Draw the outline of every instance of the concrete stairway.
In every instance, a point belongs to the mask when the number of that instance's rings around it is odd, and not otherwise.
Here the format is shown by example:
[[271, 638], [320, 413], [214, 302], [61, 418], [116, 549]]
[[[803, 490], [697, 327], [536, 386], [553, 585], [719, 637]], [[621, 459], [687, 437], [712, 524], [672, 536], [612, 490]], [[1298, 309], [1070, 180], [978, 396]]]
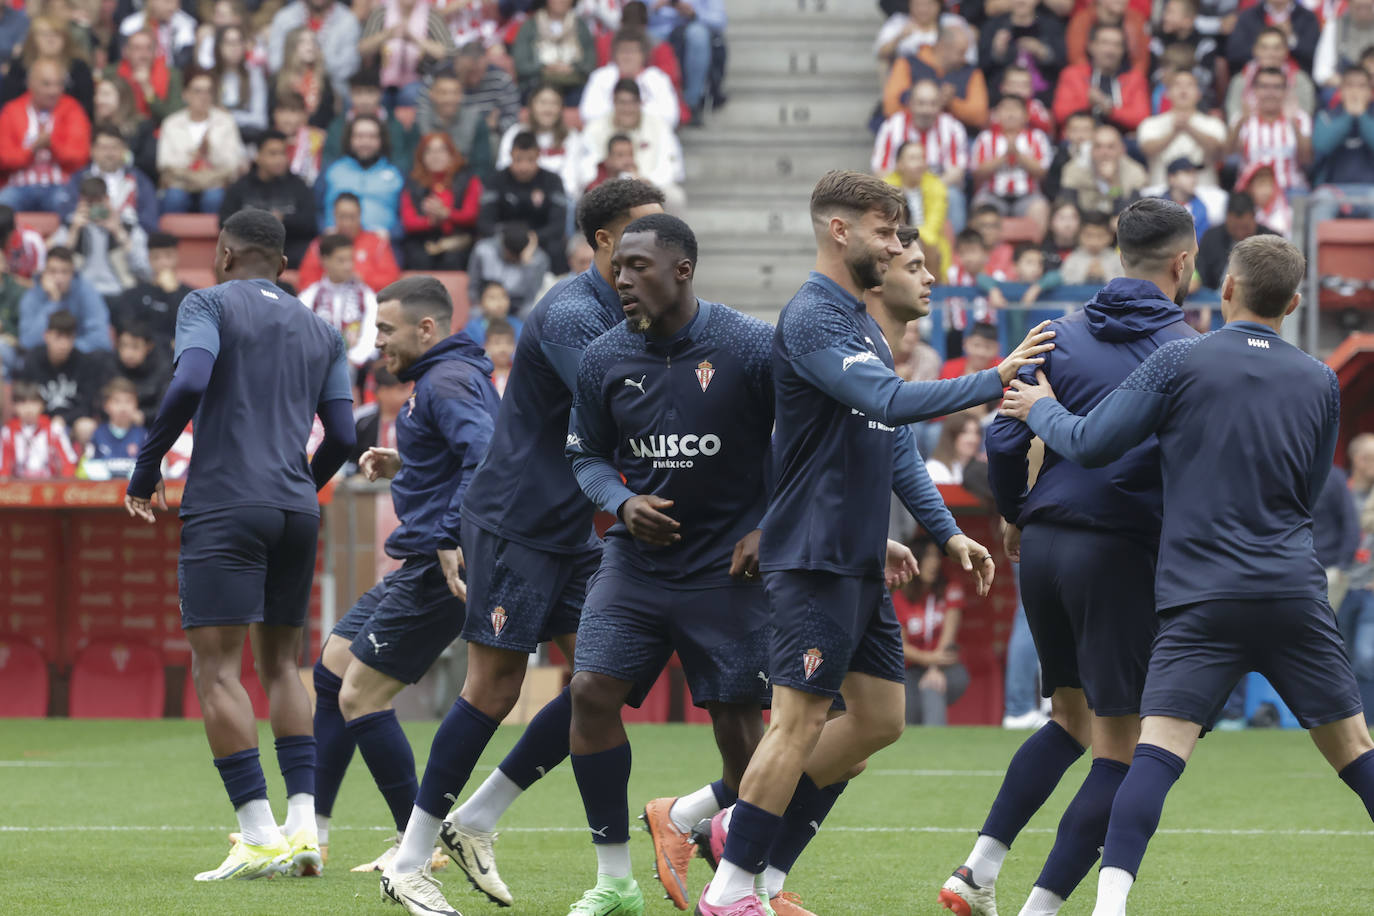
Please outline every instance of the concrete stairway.
[[688, 217], [702, 248], [696, 289], [701, 296], [723, 302], [772, 321], [804, 279], [813, 262], [815, 249], [807, 209], [810, 192], [819, 175], [832, 168], [866, 169], [873, 139], [865, 127], [878, 93], [871, 45], [882, 20], [874, 0], [735, 0], [730, 4], [728, 106], [708, 116], [706, 128], [682, 130], [687, 172]]

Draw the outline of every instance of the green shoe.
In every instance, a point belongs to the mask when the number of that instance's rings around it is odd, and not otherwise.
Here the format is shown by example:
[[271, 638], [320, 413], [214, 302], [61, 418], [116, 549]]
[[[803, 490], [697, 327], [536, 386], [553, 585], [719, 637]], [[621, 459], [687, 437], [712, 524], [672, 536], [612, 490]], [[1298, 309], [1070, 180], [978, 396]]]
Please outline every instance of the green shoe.
[[636, 881], [632, 878], [617, 879], [598, 874], [597, 885], [586, 892], [581, 899], [571, 906], [568, 916], [642, 916], [644, 909], [644, 898]]

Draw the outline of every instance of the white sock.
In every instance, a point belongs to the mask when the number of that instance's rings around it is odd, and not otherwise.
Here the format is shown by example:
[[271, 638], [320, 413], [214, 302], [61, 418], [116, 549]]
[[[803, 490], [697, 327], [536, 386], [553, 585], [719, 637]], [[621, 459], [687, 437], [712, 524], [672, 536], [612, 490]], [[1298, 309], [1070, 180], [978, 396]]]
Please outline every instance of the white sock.
[[700, 820], [713, 816], [721, 810], [711, 785], [708, 785], [686, 796], [679, 797], [672, 806], [669, 813], [670, 820], [680, 832], [689, 833]]
[[418, 872], [431, 860], [443, 819], [430, 814], [414, 806], [393, 864], [394, 869], [399, 872]]
[[1020, 912], [1019, 916], [1056, 916], [1065, 902], [1064, 898], [1044, 888], [1037, 885], [1032, 890], [1026, 902]]
[[763, 877], [768, 898], [771, 899], [781, 893], [788, 873], [770, 865], [765, 870]]
[[455, 815], [457, 822], [466, 828], [480, 832], [491, 832], [499, 819], [524, 790], [497, 768], [457, 810]]
[[316, 812], [315, 818], [318, 842], [322, 845], [328, 844], [329, 840], [329, 830], [332, 817], [327, 815], [323, 815]]
[[1097, 902], [1092, 916], [1124, 916], [1126, 900], [1135, 878], [1128, 872], [1122, 869], [1111, 867], [1104, 867], [1100, 870]]
[[235, 810], [239, 826], [239, 832], [244, 843], [256, 846], [274, 845], [283, 839], [267, 798], [251, 800]]
[[755, 875], [727, 860], [722, 859], [709, 886], [705, 899], [710, 906], [722, 906], [742, 900], [754, 892]]
[[964, 865], [971, 869], [974, 884], [980, 887], [990, 887], [994, 885], [1010, 847], [1001, 842], [985, 835], [980, 835], [977, 839], [974, 847]]
[[285, 825], [285, 834], [292, 837], [299, 831], [316, 823], [313, 794], [303, 793], [298, 793], [288, 797], [288, 810]]
[[630, 877], [631, 871], [631, 864], [628, 843], [616, 844], [594, 844], [598, 861], [598, 874], [617, 879], [624, 879]]
[[724, 816], [722, 820], [722, 827], [728, 832], [731, 823], [734, 810], [734, 804], [724, 809]]

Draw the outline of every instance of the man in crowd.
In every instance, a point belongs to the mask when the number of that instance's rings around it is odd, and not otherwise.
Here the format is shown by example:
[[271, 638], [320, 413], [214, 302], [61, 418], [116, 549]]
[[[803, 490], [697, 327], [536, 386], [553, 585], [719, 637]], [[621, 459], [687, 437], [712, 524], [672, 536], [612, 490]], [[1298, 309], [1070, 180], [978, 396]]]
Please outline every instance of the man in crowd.
[[274, 129], [268, 129], [259, 140], [254, 167], [227, 187], [219, 215], [221, 223], [240, 210], [254, 208], [269, 211], [282, 222], [286, 232], [286, 254], [289, 264], [299, 268], [308, 246], [317, 233], [315, 200], [311, 190], [300, 177], [290, 172], [286, 136]]
[[21, 211], [58, 210], [68, 177], [83, 169], [91, 159], [91, 127], [89, 119], [79, 103], [64, 91], [67, 73], [62, 63], [56, 59], [44, 58], [35, 62], [28, 72], [28, 91], [0, 108], [0, 172], [4, 177], [4, 186], [0, 193], [0, 203]]

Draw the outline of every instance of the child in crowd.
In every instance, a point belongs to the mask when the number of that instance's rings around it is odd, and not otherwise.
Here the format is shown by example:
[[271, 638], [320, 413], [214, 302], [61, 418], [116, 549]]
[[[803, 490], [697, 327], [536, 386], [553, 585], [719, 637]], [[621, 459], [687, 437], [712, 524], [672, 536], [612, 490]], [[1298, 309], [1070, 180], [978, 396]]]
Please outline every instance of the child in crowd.
[[943, 266], [950, 263], [951, 252], [945, 229], [949, 207], [948, 190], [944, 182], [927, 168], [925, 146], [919, 142], [909, 141], [901, 144], [897, 152], [894, 172], [886, 177], [886, 182], [899, 188], [906, 198], [908, 209], [907, 224], [918, 227], [928, 267], [933, 275], [938, 276]]
[[[1012, 280], [1006, 282], [1026, 285], [1026, 289], [1019, 299], [1020, 303], [1027, 305], [1037, 300], [1043, 292], [1055, 289], [1063, 283], [1059, 271], [1046, 271], [1046, 253], [1032, 242], [1024, 242], [1017, 245], [1015, 250]], [[989, 303], [998, 309], [1006, 306], [1006, 299], [996, 280], [985, 274], [978, 278], [978, 285], [988, 293]]]
[[987, 273], [1000, 280], [1004, 279], [1011, 274], [1013, 258], [1013, 246], [1003, 240], [1003, 216], [995, 205], [984, 204], [975, 207], [967, 224], [982, 236], [986, 244], [988, 261], [984, 268]]
[[1291, 238], [1293, 226], [1293, 212], [1284, 192], [1278, 185], [1273, 164], [1266, 160], [1251, 163], [1236, 181], [1235, 190], [1249, 193], [1254, 200], [1256, 221], [1261, 225], [1267, 227], [1285, 238]]
[[1060, 273], [1064, 284], [1074, 285], [1091, 284], [1105, 284], [1109, 281], [1124, 275], [1119, 256], [1114, 247], [1114, 237], [1109, 216], [1099, 212], [1091, 211], [1082, 214], [1078, 245], [1065, 261]]
[[1198, 166], [1186, 157], [1179, 157], [1170, 162], [1167, 167], [1168, 189], [1164, 197], [1187, 208], [1192, 215], [1194, 221], [1196, 237], [1199, 241], [1210, 226], [1205, 203], [1196, 195]]
[[499, 395], [503, 395], [510, 374], [516, 342], [516, 332], [510, 323], [503, 319], [497, 318], [489, 321], [486, 328], [484, 343], [487, 354], [493, 365], [492, 381]]
[[970, 226], [957, 234], [954, 244], [954, 261], [946, 272], [946, 280], [949, 285], [967, 287], [976, 286], [978, 277], [986, 272], [989, 256], [989, 247], [983, 235]]
[[102, 408], [107, 420], [96, 428], [85, 451], [77, 476], [93, 480], [125, 479], [131, 474], [138, 452], [146, 438], [146, 430], [139, 420], [140, 408], [137, 389], [127, 378], [117, 377], [106, 384], [102, 392]]
[[278, 93], [272, 115], [273, 127], [287, 137], [287, 153], [290, 171], [312, 186], [321, 173], [326, 134], [323, 129], [309, 125], [307, 107], [303, 96], [295, 90], [283, 90]]
[[378, 306], [374, 291], [359, 279], [355, 269], [353, 240], [344, 235], [336, 233], [324, 236], [318, 245], [325, 276], [300, 293], [300, 301], [340, 331], [349, 350], [350, 364], [360, 366], [372, 358], [375, 348], [377, 310]]
[[465, 330], [475, 343], [485, 340], [489, 324], [495, 321], [504, 320], [511, 326], [517, 339], [523, 328], [523, 321], [510, 315], [511, 301], [509, 293], [500, 282], [490, 281], [483, 285], [480, 299], [471, 314]]
[[63, 425], [55, 423], [43, 413], [44, 400], [36, 384], [28, 382], [16, 382], [12, 391], [14, 415], [0, 430], [0, 478], [31, 479], [59, 479], [71, 477], [76, 469], [77, 457]]
[[119, 329], [116, 341], [117, 374], [132, 385], [136, 396], [135, 419], [138, 424], [148, 424], [155, 415], [172, 377], [173, 365], [167, 348], [157, 346], [153, 332], [143, 322], [131, 321]]

